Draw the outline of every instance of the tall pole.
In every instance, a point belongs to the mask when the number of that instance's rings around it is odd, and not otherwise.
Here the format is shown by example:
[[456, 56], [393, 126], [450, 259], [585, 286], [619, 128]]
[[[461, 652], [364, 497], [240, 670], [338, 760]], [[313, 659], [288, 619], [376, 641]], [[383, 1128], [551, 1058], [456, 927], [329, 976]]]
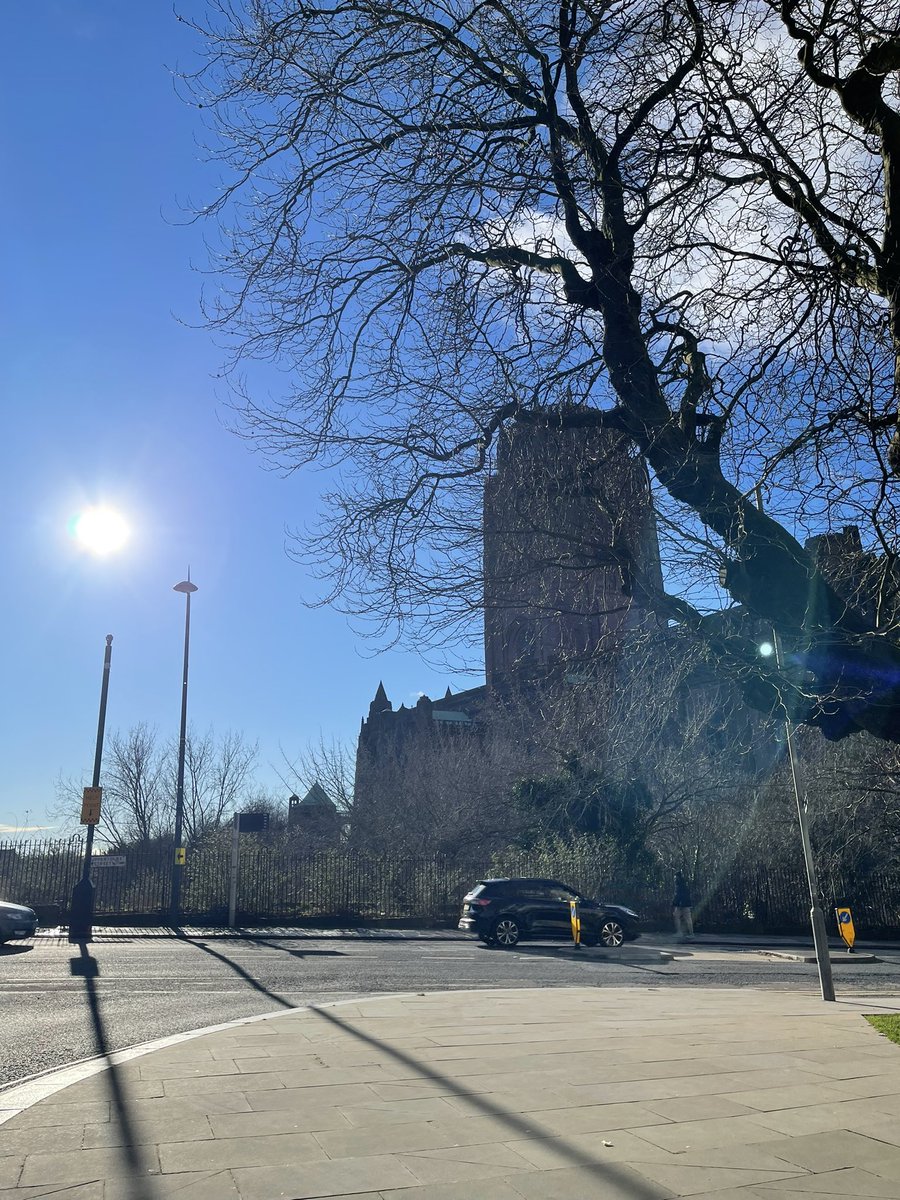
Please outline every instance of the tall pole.
[[240, 814], [235, 813], [233, 819], [231, 865], [229, 883], [229, 896], [228, 925], [232, 929], [236, 924], [237, 899], [238, 891], [238, 879], [240, 867]]
[[[810, 919], [822, 999], [831, 1002], [836, 1001], [827, 933], [823, 913], [819, 903], [819, 891], [814, 856], [808, 827], [808, 796], [803, 775], [803, 768], [794, 743], [794, 723], [787, 703], [783, 698], [782, 705], [784, 714], [785, 738], [787, 748], [810, 898]], [[772, 638], [778, 672], [784, 672], [784, 659], [780, 637], [777, 631], [773, 626]], [[761, 486], [756, 486], [757, 506], [761, 512], [763, 507]]]
[[[94, 819], [87, 824], [86, 844], [81, 879], [74, 885], [70, 909], [68, 941], [73, 942], [92, 941], [93, 896], [94, 889], [91, 879], [92, 850], [96, 822], [100, 816], [98, 807]], [[99, 788], [107, 705], [113, 635], [107, 635], [104, 654], [97, 733], [91, 787], [95, 794]], [[82, 819], [85, 820], [85, 808], [83, 804]]]
[[[799, 827], [810, 896], [810, 920], [818, 970], [821, 994], [824, 1001], [835, 1001], [835, 994], [827, 932], [823, 913], [819, 903], [819, 891], [814, 856], [808, 826], [808, 797], [803, 777], [803, 767], [795, 748], [793, 722], [787, 705], [783, 700], [785, 737], [797, 810]], [[774, 627], [772, 633], [777, 668], [782, 672], [784, 663], [780, 638]]]
[[184, 594], [186, 600], [181, 708], [177, 774], [174, 842], [174, 857], [172, 867], [170, 910], [170, 921], [174, 926], [180, 922], [183, 873], [185, 861], [185, 849], [182, 844], [184, 807], [184, 776], [186, 741], [190, 627], [190, 611], [191, 593], [198, 591], [197, 586], [190, 581], [190, 571], [187, 579], [175, 585], [173, 590]]

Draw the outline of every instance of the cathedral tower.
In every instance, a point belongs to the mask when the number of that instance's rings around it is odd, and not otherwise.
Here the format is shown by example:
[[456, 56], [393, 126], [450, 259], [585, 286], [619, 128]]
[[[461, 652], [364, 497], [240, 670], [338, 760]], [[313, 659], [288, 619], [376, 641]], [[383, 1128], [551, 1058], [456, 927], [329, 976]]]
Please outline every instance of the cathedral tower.
[[646, 468], [625, 437], [615, 432], [562, 420], [554, 423], [518, 422], [500, 436], [495, 470], [486, 483], [484, 497], [485, 670], [489, 686], [516, 675], [539, 673], [557, 664], [595, 658], [621, 632], [652, 619], [632, 597], [635, 574], [655, 589], [662, 586], [658, 541]]

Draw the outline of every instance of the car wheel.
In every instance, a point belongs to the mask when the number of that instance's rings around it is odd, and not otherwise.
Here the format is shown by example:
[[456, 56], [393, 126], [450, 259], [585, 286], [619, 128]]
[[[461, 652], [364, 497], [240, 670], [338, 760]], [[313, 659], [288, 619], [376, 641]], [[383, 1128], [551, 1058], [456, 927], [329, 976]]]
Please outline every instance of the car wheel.
[[600, 939], [606, 947], [617, 948], [621, 946], [625, 940], [625, 932], [623, 926], [617, 921], [613, 919], [608, 919], [603, 922], [600, 932]]
[[513, 917], [499, 917], [491, 929], [491, 937], [501, 948], [512, 948], [519, 942], [521, 933], [519, 925]]

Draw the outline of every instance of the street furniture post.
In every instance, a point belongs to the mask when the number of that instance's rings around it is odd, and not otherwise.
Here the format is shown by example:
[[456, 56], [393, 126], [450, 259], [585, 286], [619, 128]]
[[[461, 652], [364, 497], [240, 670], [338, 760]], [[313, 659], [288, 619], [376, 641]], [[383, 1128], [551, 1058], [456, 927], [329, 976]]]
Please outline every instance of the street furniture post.
[[70, 907], [68, 937], [70, 943], [91, 942], [92, 938], [94, 891], [91, 875], [91, 863], [95, 826], [100, 821], [102, 792], [100, 785], [100, 778], [112, 650], [113, 635], [107, 635], [104, 655], [97, 734], [91, 786], [83, 790], [81, 821], [87, 828], [85, 850], [81, 876], [73, 889]]
[[233, 819], [230, 878], [229, 883], [228, 927], [233, 928], [236, 923], [236, 914], [238, 887], [238, 880], [240, 860], [240, 813], [235, 813]]
[[574, 947], [577, 950], [581, 948], [581, 922], [577, 898], [569, 901], [570, 907], [570, 918]]
[[173, 925], [180, 923], [183, 874], [186, 858], [185, 848], [182, 844], [184, 808], [184, 784], [186, 737], [190, 631], [190, 609], [191, 595], [199, 589], [190, 580], [190, 571], [187, 579], [175, 585], [173, 590], [183, 593], [186, 601], [180, 729], [178, 751], [174, 840], [174, 853], [172, 867], [170, 905], [170, 920]]
[[[795, 750], [793, 720], [787, 702], [782, 698], [786, 742], [810, 898], [810, 919], [822, 999], [831, 1002], [835, 1001], [835, 995], [827, 932], [823, 913], [819, 903], [818, 881], [808, 825], [808, 797], [802, 774], [802, 767]], [[784, 658], [779, 634], [773, 626], [772, 633], [772, 643], [779, 672], [784, 672]], [[755, 489], [757, 509], [763, 511], [762, 488], [758, 484]]]

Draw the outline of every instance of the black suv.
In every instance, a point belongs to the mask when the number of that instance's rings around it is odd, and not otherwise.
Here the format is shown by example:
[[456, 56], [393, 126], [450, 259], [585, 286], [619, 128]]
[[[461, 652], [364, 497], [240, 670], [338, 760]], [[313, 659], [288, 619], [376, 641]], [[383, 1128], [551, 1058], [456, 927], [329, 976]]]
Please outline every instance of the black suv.
[[581, 941], [587, 946], [602, 944], [615, 948], [639, 936], [640, 917], [630, 909], [581, 897], [575, 890], [554, 880], [534, 878], [481, 880], [464, 898], [458, 929], [477, 934], [486, 943], [510, 949], [524, 937], [572, 939], [570, 900], [577, 900], [581, 926]]

